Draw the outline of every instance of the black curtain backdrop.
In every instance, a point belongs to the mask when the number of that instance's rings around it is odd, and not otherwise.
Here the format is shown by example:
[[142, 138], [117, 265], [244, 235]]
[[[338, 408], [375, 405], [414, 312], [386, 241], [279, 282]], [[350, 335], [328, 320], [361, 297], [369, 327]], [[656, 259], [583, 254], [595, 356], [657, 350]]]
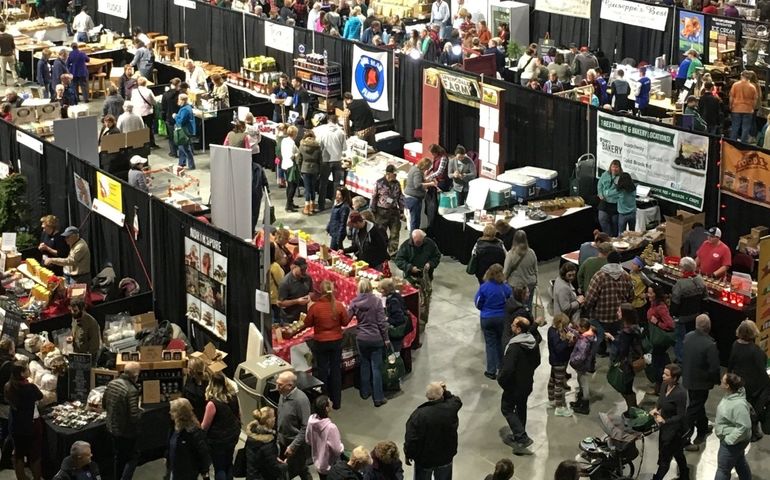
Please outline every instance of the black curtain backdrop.
[[[550, 33], [550, 38], [554, 39], [557, 45], [567, 45], [574, 43], [579, 46], [588, 45], [589, 35], [589, 20], [581, 18], [552, 14], [546, 12], [536, 11], [531, 8], [530, 23], [530, 39], [535, 42], [544, 37], [546, 32]], [[592, 3], [602, 3], [597, 1]], [[522, 44], [522, 48], [527, 47]]]
[[396, 130], [402, 134], [407, 142], [414, 140], [414, 131], [421, 128], [422, 120], [422, 98], [423, 70], [427, 64], [421, 61], [417, 61], [403, 54], [398, 54], [394, 90], [396, 94], [394, 101], [395, 108], [394, 117]]
[[673, 63], [671, 54], [672, 40], [671, 19], [675, 14], [675, 10], [672, 6], [669, 10], [669, 14], [666, 31], [662, 31], [605, 20], [600, 20], [599, 37], [598, 45], [594, 44], [591, 46], [597, 46], [603, 51], [610, 62], [618, 62], [628, 57], [635, 59], [637, 63], [642, 59], [654, 65], [654, 58], [666, 53], [667, 63]]
[[444, 120], [441, 125], [440, 142], [450, 154], [453, 154], [457, 145], [463, 145], [467, 151], [473, 151], [478, 152], [479, 138], [479, 109], [453, 101], [449, 100], [444, 92], [442, 95], [442, 116]]
[[48, 194], [50, 202], [50, 213], [62, 220], [66, 220], [69, 218], [68, 199], [68, 185], [72, 185], [72, 174], [68, 174], [66, 153], [59, 148], [49, 143], [45, 143], [44, 148], [46, 171], [46, 181]]
[[[232, 71], [239, 71], [244, 57], [243, 29], [244, 23], [244, 13], [232, 10], [222, 9], [210, 17], [210, 35], [199, 35], [199, 36], [208, 38], [210, 42], [210, 56], [195, 58], [201, 58], [212, 59], [212, 62], [223, 66]], [[198, 32], [203, 30], [192, 30]]]
[[20, 171], [27, 179], [27, 201], [29, 205], [30, 221], [33, 225], [48, 211], [48, 200], [47, 183], [45, 179], [45, 163], [42, 155], [28, 147], [17, 143], [19, 159]]

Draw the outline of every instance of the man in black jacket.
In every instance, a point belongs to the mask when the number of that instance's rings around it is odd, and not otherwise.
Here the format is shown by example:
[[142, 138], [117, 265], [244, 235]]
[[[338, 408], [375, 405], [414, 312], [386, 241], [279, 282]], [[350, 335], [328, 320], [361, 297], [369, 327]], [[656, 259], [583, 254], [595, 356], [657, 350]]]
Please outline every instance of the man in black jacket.
[[705, 314], [701, 314], [696, 317], [695, 324], [695, 330], [687, 334], [684, 341], [684, 352], [682, 365], [683, 377], [683, 385], [687, 390], [689, 400], [686, 415], [686, 424], [689, 430], [685, 438], [689, 439], [697, 428], [697, 435], [685, 449], [689, 451], [698, 451], [700, 444], [704, 443], [710, 432], [705, 410], [705, 406], [711, 389], [720, 383], [720, 366], [718, 350], [715, 341], [710, 335], [710, 318]]
[[390, 258], [388, 251], [388, 241], [383, 231], [372, 222], [365, 220], [360, 213], [355, 211], [350, 213], [347, 226], [353, 228], [352, 242], [351, 246], [344, 249], [344, 253], [355, 253], [357, 259], [367, 262], [373, 268], [379, 268], [386, 261]]
[[106, 412], [106, 427], [113, 441], [114, 468], [114, 479], [131, 480], [137, 464], [137, 446], [142, 410], [139, 406], [139, 394], [137, 383], [141, 369], [138, 362], [130, 362], [125, 365], [123, 373], [117, 378], [108, 383], [103, 396], [103, 406]]
[[96, 479], [100, 479], [100, 473], [98, 465], [92, 461], [92, 456], [91, 446], [88, 442], [82, 441], [75, 441], [71, 447], [69, 456], [65, 457], [62, 462], [60, 469], [53, 480], [63, 480]]
[[536, 369], [540, 364], [540, 354], [536, 339], [530, 332], [530, 321], [522, 317], [515, 317], [512, 323], [513, 338], [509, 341], [505, 351], [501, 370], [498, 376], [498, 383], [503, 389], [501, 404], [501, 411], [512, 431], [513, 453], [517, 455], [531, 455], [532, 453], [528, 448], [534, 441], [526, 434], [527, 406], [528, 398], [533, 389], [534, 373]]
[[167, 136], [169, 147], [169, 156], [173, 157], [177, 157], [177, 147], [173, 139], [173, 133], [175, 125], [175, 120], [174, 116], [179, 110], [178, 101], [178, 97], [180, 93], [179, 88], [181, 81], [179, 78], [173, 78], [170, 82], [168, 90], [162, 94], [161, 107], [164, 121], [167, 129]]
[[704, 85], [704, 90], [698, 102], [698, 110], [707, 125], [707, 133], [718, 135], [721, 129], [722, 115], [722, 101], [717, 97], [713, 95], [713, 90], [714, 86], [712, 82], [706, 82]]
[[458, 440], [458, 428], [459, 424], [458, 413], [462, 406], [462, 400], [446, 389], [446, 385], [442, 382], [432, 382], [427, 386], [426, 395], [428, 401], [419, 406], [410, 416], [406, 424], [404, 451], [407, 465], [414, 461], [415, 480], [452, 480], [452, 461], [457, 452]]

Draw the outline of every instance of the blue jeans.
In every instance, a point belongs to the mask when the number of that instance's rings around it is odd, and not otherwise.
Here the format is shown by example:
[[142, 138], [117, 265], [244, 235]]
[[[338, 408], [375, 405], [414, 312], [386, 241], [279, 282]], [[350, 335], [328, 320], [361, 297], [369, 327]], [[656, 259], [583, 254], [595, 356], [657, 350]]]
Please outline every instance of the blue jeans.
[[89, 99], [88, 94], [88, 77], [73, 77], [72, 84], [74, 90], [77, 94], [79, 88], [79, 90], [81, 95], [84, 103], [87, 103]]
[[419, 229], [421, 220], [422, 210], [422, 199], [414, 197], [405, 196], [405, 205], [409, 212], [410, 216], [409, 229], [410, 233], [415, 230]]
[[233, 444], [234, 445], [218, 446], [215, 448], [210, 447], [211, 458], [215, 474], [215, 480], [233, 480], [233, 461], [235, 446], [237, 445]]
[[414, 480], [431, 480], [432, 477], [435, 480], [452, 480], [452, 462], [446, 465], [435, 467], [422, 467], [417, 463], [415, 461], [414, 470]]
[[184, 166], [186, 165], [189, 170], [195, 169], [194, 157], [191, 143], [186, 145], [178, 145], [178, 166]]
[[303, 173], [301, 174], [304, 186], [304, 198], [306, 202], [313, 202], [315, 199], [315, 187], [316, 175], [308, 173]]
[[674, 350], [676, 358], [677, 363], [681, 364], [683, 357], [683, 344], [685, 336], [689, 332], [694, 330], [695, 326], [695, 321], [684, 322], [680, 322], [679, 319], [675, 319], [675, 337], [676, 341], [674, 346]]
[[486, 359], [486, 371], [487, 373], [496, 375], [498, 370], [501, 366], [503, 354], [503, 349], [502, 340], [505, 318], [500, 317], [485, 318], [481, 317], [481, 326], [485, 341]]
[[88, 41], [88, 36], [87, 32], [78, 32], [76, 35], [75, 40], [80, 43], [87, 43]]
[[752, 129], [753, 121], [753, 113], [731, 113], [731, 128], [730, 139], [736, 140], [740, 137], [740, 141], [744, 143], [748, 143], [749, 137]]
[[751, 480], [751, 471], [748, 463], [745, 458], [745, 449], [749, 442], [744, 442], [734, 445], [727, 445], [723, 442], [720, 442], [720, 446], [718, 452], [718, 462], [717, 471], [715, 476], [715, 480], [730, 480], [733, 468], [738, 474], [739, 480]]
[[617, 219], [618, 225], [617, 232], [617, 236], [620, 236], [626, 229], [626, 225], [630, 231], [635, 230], [636, 224], [636, 212], [635, 210], [630, 213], [624, 214], [618, 214]]
[[611, 236], [615, 235], [618, 230], [618, 214], [612, 215], [599, 209], [598, 215], [598, 219], [601, 227], [602, 232], [606, 233]]
[[367, 399], [371, 394], [375, 403], [384, 400], [381, 372], [381, 366], [383, 358], [384, 346], [382, 341], [375, 342], [362, 340], [357, 340], [360, 362], [360, 372], [361, 376], [360, 395]]

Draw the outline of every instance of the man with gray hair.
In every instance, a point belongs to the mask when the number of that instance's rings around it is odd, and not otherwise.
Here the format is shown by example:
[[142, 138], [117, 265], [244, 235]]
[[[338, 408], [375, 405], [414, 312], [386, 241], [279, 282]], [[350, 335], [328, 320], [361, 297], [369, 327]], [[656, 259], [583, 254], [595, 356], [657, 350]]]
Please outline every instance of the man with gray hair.
[[452, 476], [452, 461], [457, 452], [458, 440], [458, 428], [459, 424], [458, 413], [462, 406], [462, 400], [447, 390], [445, 382], [431, 382], [426, 389], [426, 397], [428, 401], [419, 406], [410, 416], [406, 424], [404, 450], [407, 466], [414, 460], [414, 480], [450, 480]]
[[100, 479], [100, 471], [98, 465], [92, 461], [92, 453], [91, 446], [88, 442], [82, 441], [75, 441], [71, 447], [69, 456], [65, 457], [62, 462], [60, 469], [52, 480], [63, 480]]
[[124, 372], [117, 378], [108, 383], [103, 396], [103, 405], [107, 414], [106, 421], [106, 427], [112, 438], [114, 461], [114, 479], [119, 480], [131, 480], [137, 464], [137, 442], [140, 431], [140, 423], [143, 411], [139, 405], [139, 393], [137, 384], [141, 368], [140, 364], [136, 362], [125, 363]]
[[117, 118], [117, 127], [122, 133], [126, 133], [140, 130], [146, 128], [142, 117], [135, 113], [134, 112], [134, 105], [126, 100], [123, 105], [124, 112]]
[[311, 414], [310, 403], [308, 398], [304, 392], [296, 387], [297, 379], [296, 375], [289, 370], [279, 375], [276, 382], [280, 398], [278, 407], [276, 429], [279, 454], [287, 463], [289, 480], [298, 476], [303, 480], [312, 480], [307, 467], [307, 460], [310, 454], [309, 446], [306, 441], [306, 430], [308, 420]]
[[[695, 319], [695, 329], [686, 335], [684, 342], [684, 352], [682, 364], [682, 383], [688, 394], [688, 402], [686, 414], [686, 424], [688, 431], [685, 437], [689, 444], [684, 448], [689, 451], [698, 451], [700, 446], [711, 432], [706, 415], [705, 406], [709, 393], [713, 386], [720, 383], [720, 366], [718, 350], [715, 341], [710, 335], [711, 322], [709, 316], [705, 314], [699, 314]], [[697, 434], [690, 444], [690, 438], [697, 428]]]
[[672, 289], [670, 312], [675, 322], [676, 342], [674, 348], [677, 363], [682, 363], [683, 351], [683, 344], [686, 334], [692, 331], [695, 327], [695, 317], [703, 312], [703, 301], [709, 296], [705, 283], [700, 275], [696, 273], [696, 261], [690, 257], [682, 257], [679, 264], [683, 276], [676, 281]]
[[423, 230], [416, 229], [411, 232], [411, 238], [402, 243], [395, 255], [394, 261], [404, 274], [406, 280], [420, 291], [420, 316], [419, 320], [420, 328], [420, 333], [424, 330], [428, 321], [432, 288], [432, 281], [435, 268], [439, 265], [441, 258], [441, 253], [437, 245], [432, 239], [428, 238]]

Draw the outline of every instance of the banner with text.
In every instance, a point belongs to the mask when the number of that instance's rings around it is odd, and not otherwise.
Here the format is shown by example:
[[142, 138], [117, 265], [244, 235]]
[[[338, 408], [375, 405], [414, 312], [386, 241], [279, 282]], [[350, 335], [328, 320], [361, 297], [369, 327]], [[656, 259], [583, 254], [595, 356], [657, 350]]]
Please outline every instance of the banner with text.
[[535, 5], [535, 10], [568, 16], [590, 19], [591, 15], [591, 0], [536, 0]]
[[385, 112], [389, 111], [387, 84], [388, 80], [388, 53], [384, 51], [372, 52], [364, 50], [354, 45], [352, 68], [353, 85], [352, 92], [353, 98], [366, 100], [372, 109]]
[[763, 351], [770, 352], [770, 236], [766, 236], [761, 239], [758, 247], [759, 251], [759, 268], [757, 274], [758, 285], [757, 291], [756, 324], [760, 331], [758, 344]]
[[731, 19], [719, 17], [709, 16], [708, 19], [709, 22], [707, 59], [703, 62], [713, 63], [719, 60], [719, 56], [722, 52], [729, 51], [735, 52], [738, 40], [740, 23], [735, 19]]
[[224, 245], [220, 240], [211, 237], [191, 227], [188, 234], [185, 238], [185, 252], [184, 256], [186, 301], [188, 318], [223, 340], [227, 341], [227, 302], [228, 260]]
[[126, 19], [128, 18], [128, 0], [99, 0], [97, 8], [98, 12]]
[[281, 25], [266, 21], [264, 24], [264, 30], [265, 46], [289, 53], [294, 53], [294, 29], [291, 27]]
[[699, 210], [703, 208], [708, 162], [708, 137], [685, 132], [599, 112], [597, 120], [597, 169], [606, 170], [612, 160], [620, 160], [624, 172], [629, 173], [637, 184], [645, 185], [651, 187], [651, 196]]
[[770, 198], [767, 191], [770, 186], [770, 157], [767, 153], [755, 150], [740, 150], [726, 142], [722, 142], [721, 169], [721, 190], [726, 194], [766, 207], [770, 207]]
[[606, 20], [663, 31], [666, 30], [669, 8], [657, 6], [625, 0], [602, 0], [600, 14], [600, 18]]

